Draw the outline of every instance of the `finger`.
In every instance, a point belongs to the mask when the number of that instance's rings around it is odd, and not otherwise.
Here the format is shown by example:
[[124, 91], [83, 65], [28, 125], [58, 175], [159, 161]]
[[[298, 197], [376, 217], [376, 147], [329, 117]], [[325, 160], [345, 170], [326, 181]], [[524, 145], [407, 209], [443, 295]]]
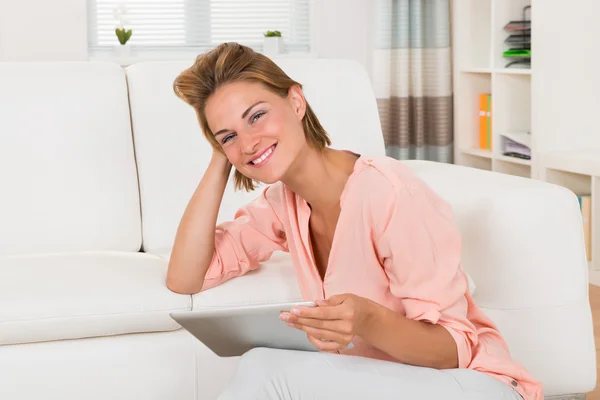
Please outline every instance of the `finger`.
[[327, 306], [323, 307], [297, 307], [290, 310], [291, 314], [299, 317], [321, 319], [327, 319], [329, 320], [340, 319], [341, 310], [337, 307], [332, 307]]
[[346, 294], [342, 294], [338, 295], [334, 295], [327, 299], [327, 304], [331, 306], [334, 306], [342, 304], [348, 297], [348, 295]]
[[328, 306], [329, 306], [329, 304], [327, 300], [316, 300], [315, 303], [316, 305], [321, 307]]
[[308, 326], [302, 325], [294, 325], [295, 328], [303, 331], [313, 337], [321, 339], [325, 341], [333, 341], [339, 343], [344, 349], [348, 345], [351, 340], [351, 335], [342, 334], [337, 332], [326, 330], [319, 329]]
[[321, 351], [332, 352], [336, 352], [336, 350], [339, 350], [343, 348], [336, 342], [329, 342], [321, 340], [311, 336], [312, 335], [307, 335], [308, 339], [315, 347]]
[[308, 326], [319, 329], [327, 330], [344, 334], [349, 334], [353, 331], [351, 322], [344, 320], [326, 320], [307, 318], [301, 318], [291, 315], [290, 314], [287, 320], [288, 323], [297, 324], [301, 325]]

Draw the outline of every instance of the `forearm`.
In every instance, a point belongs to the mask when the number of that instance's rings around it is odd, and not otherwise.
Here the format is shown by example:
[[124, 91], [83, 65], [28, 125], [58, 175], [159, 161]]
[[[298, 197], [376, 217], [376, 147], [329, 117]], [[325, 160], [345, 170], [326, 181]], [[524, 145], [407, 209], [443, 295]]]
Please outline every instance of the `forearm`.
[[212, 260], [214, 249], [215, 226], [221, 201], [228, 177], [229, 169], [222, 164], [210, 163], [203, 177], [186, 208], [177, 231], [169, 263], [167, 277], [167, 285], [169, 289], [176, 292], [189, 294], [199, 292], [204, 282], [204, 278]]
[[458, 368], [458, 353], [455, 340], [443, 326], [421, 321], [412, 320], [376, 303], [371, 303], [366, 320], [365, 327], [359, 332], [359, 336], [367, 342], [395, 358], [401, 362], [407, 364], [441, 369]]

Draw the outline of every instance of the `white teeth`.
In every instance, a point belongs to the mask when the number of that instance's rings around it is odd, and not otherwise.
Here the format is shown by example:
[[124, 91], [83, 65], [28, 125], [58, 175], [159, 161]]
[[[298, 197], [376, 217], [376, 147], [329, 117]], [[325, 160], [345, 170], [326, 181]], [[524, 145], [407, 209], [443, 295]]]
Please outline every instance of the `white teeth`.
[[264, 153], [261, 157], [257, 159], [252, 161], [252, 162], [254, 165], [259, 164], [265, 160], [273, 151], [273, 149], [272, 147]]

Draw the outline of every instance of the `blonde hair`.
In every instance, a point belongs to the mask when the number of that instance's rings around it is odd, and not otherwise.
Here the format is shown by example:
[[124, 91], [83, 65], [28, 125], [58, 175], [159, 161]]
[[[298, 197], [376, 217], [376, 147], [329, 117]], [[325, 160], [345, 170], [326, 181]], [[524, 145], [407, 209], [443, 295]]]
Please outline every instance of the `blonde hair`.
[[[172, 85], [176, 95], [188, 104], [192, 106], [196, 112], [200, 125], [206, 138], [216, 150], [223, 152], [208, 125], [205, 112], [205, 107], [209, 98], [220, 86], [237, 81], [248, 81], [261, 83], [269, 90], [283, 98], [287, 97], [289, 89], [296, 84], [302, 89], [301, 84], [292, 79], [277, 65], [270, 59], [262, 54], [255, 52], [251, 48], [235, 43], [223, 43], [211, 50], [198, 56], [193, 65], [179, 74]], [[302, 124], [306, 139], [310, 146], [317, 149], [323, 149], [332, 143], [307, 101], [305, 114], [302, 120]], [[252, 191], [256, 187], [253, 181], [236, 170], [234, 180], [236, 189], [243, 188], [247, 191]]]

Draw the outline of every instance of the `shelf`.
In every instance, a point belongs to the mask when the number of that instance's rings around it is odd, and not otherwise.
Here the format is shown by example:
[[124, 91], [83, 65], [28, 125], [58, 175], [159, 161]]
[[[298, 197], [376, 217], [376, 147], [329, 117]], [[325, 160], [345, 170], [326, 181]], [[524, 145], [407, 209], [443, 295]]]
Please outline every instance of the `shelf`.
[[[531, 178], [531, 167], [529, 164], [515, 163], [512, 157], [503, 157], [505, 158], [495, 158], [493, 164], [493, 171], [526, 178]], [[509, 158], [509, 160], [505, 159]]]
[[544, 152], [540, 155], [543, 167], [546, 168], [591, 176], [600, 177], [600, 148], [596, 149], [588, 149], [565, 151]]
[[460, 149], [461, 153], [466, 154], [473, 156], [492, 159], [492, 152], [488, 150], [479, 149], [475, 148], [468, 148], [466, 149]]
[[515, 75], [530, 75], [532, 74], [531, 69], [515, 68], [495, 68], [497, 69], [493, 69], [493, 72], [500, 74]]
[[545, 181], [554, 184], [567, 188], [576, 194], [589, 194], [592, 190], [592, 178], [588, 175], [564, 171], [559, 169], [547, 168], [545, 171]]
[[462, 73], [474, 73], [485, 74], [489, 74], [493, 72], [493, 69], [489, 68], [463, 68], [459, 70]]
[[462, 73], [468, 73], [489, 74], [494, 73], [498, 74], [515, 75], [532, 75], [531, 69], [515, 68], [461, 68], [458, 70]]
[[[597, 43], [592, 39], [600, 34], [600, 25], [592, 18], [579, 18], [582, 14], [586, 16], [596, 15], [600, 8], [600, 1], [586, 0], [576, 8], [565, 7], [559, 2], [520, 0], [462, 0], [452, 2], [453, 51], [454, 163], [532, 179], [538, 179], [566, 187], [579, 194], [592, 193], [592, 217], [591, 236], [592, 268], [600, 272], [600, 136], [594, 128], [596, 115], [600, 107], [600, 98], [597, 90], [591, 90], [600, 85], [600, 58], [594, 56]], [[505, 43], [511, 33], [505, 30], [506, 23], [523, 19], [523, 8], [530, 5], [535, 8], [526, 12], [534, 22], [531, 46], [535, 48], [533, 64], [507, 66], [512, 59], [503, 55], [504, 51], [515, 46]], [[503, 155], [504, 133], [531, 132], [530, 145], [532, 156], [530, 160]], [[479, 141], [480, 123], [487, 123], [485, 119], [480, 122], [480, 94], [491, 94], [491, 127], [492, 151], [481, 150]], [[552, 25], [556, 20], [567, 21], [567, 29], [552, 31]], [[556, 54], [570, 54], [569, 63], [556, 62]]]
[[459, 150], [460, 158], [460, 164], [467, 165], [481, 169], [492, 170], [498, 172], [524, 177], [531, 177], [531, 160], [527, 160], [503, 155], [494, 155], [491, 151], [474, 148], [465, 148]]
[[[472, 155], [483, 157], [490, 151], [485, 152], [479, 149], [480, 145], [479, 139], [480, 123], [479, 115], [480, 103], [479, 97], [483, 93], [491, 93], [492, 87], [492, 75], [486, 73], [466, 72], [458, 75], [455, 85], [456, 93], [455, 110], [455, 132], [460, 132], [454, 136], [457, 138], [455, 143], [456, 149], [468, 149]], [[492, 158], [490, 154], [487, 158]]]
[[487, 152], [480, 151], [468, 149], [464, 151], [459, 152], [458, 157], [458, 164], [484, 170], [491, 171], [492, 169], [492, 161], [491, 154], [484, 154]]
[[[563, 158], [560, 162], [552, 163], [553, 166], [544, 165], [544, 181], [564, 187], [576, 194], [581, 195], [591, 195], [591, 206], [589, 240], [585, 245], [589, 247], [591, 259], [590, 265], [593, 270], [600, 270], [600, 178], [592, 174], [568, 171], [567, 170], [578, 169], [566, 164]], [[591, 151], [586, 155], [591, 156], [595, 153]], [[586, 170], [589, 172], [599, 172], [596, 170]], [[553, 161], [560, 160], [556, 157]]]
[[530, 166], [532, 165], [531, 160], [516, 158], [518, 157], [513, 157], [509, 156], [499, 155], [500, 156], [495, 156], [495, 159], [506, 162], [523, 165]]
[[492, 18], [491, 0], [461, 0], [454, 2], [454, 15], [460, 16], [460, 20], [465, 22], [453, 26], [454, 43], [453, 48], [456, 55], [456, 59], [462, 61], [456, 65], [466, 65], [476, 70], [483, 69], [490, 67], [491, 55], [490, 43], [491, 41], [491, 31], [490, 29]]
[[520, 74], [502, 74], [493, 77], [492, 98], [492, 116], [493, 146], [497, 149], [500, 155], [503, 151], [507, 139], [501, 134], [512, 132], [531, 132], [531, 76]]
[[[492, 15], [493, 15], [492, 24], [492, 56], [494, 68], [503, 69], [512, 59], [503, 56], [503, 52], [513, 47], [519, 47], [519, 45], [509, 45], [504, 42], [512, 33], [508, 32], [504, 29], [505, 25], [510, 21], [524, 20], [523, 8], [531, 4], [531, 0], [500, 0], [492, 2], [493, 6]], [[526, 17], [530, 19], [531, 15], [528, 10]]]

